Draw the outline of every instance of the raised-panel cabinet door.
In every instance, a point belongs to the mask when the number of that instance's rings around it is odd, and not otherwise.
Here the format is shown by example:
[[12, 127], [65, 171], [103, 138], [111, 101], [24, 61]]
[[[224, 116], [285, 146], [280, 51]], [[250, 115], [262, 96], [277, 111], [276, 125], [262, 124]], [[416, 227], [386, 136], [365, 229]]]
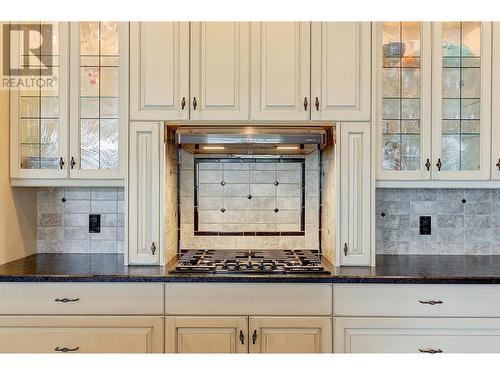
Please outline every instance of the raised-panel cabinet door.
[[[10, 24], [10, 36], [4, 36], [3, 40], [10, 40], [10, 67], [11, 79], [19, 81], [19, 86], [10, 88], [10, 152], [11, 178], [17, 179], [42, 178], [59, 178], [63, 179], [68, 177], [68, 149], [69, 51], [69, 23], [59, 22], [23, 22]], [[2, 48], [9, 48], [7, 44]]]
[[133, 353], [142, 354], [163, 352], [163, 318], [146, 316], [138, 317], [115, 316], [111, 317], [83, 316], [74, 317], [60, 316], [23, 316], [1, 316], [0, 321], [0, 353], [60, 353], [64, 354], [81, 353]]
[[163, 127], [158, 123], [130, 123], [129, 177], [128, 188], [129, 209], [128, 213], [129, 221], [128, 231], [129, 235], [128, 250], [128, 258], [129, 264], [159, 264], [160, 255], [160, 160], [163, 151], [162, 132]]
[[130, 120], [188, 120], [189, 116], [189, 22], [131, 22], [130, 30]]
[[486, 180], [490, 178], [491, 140], [491, 22], [444, 22], [442, 23], [433, 23], [433, 60], [432, 64], [433, 94], [432, 110], [433, 114], [433, 179], [452, 180]]
[[371, 258], [371, 204], [372, 198], [370, 128], [370, 123], [341, 123], [340, 128], [340, 219], [340, 236], [339, 240], [340, 260], [341, 265], [370, 266]]
[[357, 121], [369, 121], [371, 116], [370, 106], [371, 92], [371, 26], [370, 22], [313, 22], [312, 26], [311, 65], [311, 120]]
[[493, 28], [493, 52], [492, 83], [492, 149], [492, 178], [496, 180], [500, 180], [500, 22], [494, 22], [492, 26]]
[[166, 318], [165, 349], [166, 353], [221, 353], [225, 354], [236, 353], [248, 353], [248, 317], [210, 317], [168, 316]]
[[250, 46], [249, 31], [249, 22], [196, 22], [191, 24], [191, 72], [190, 76], [191, 88], [191, 101], [190, 106], [191, 120], [249, 120], [249, 50]]
[[500, 320], [493, 318], [335, 318], [334, 353], [398, 353], [429, 354], [452, 353], [498, 353], [500, 349]]
[[375, 58], [374, 74], [375, 90], [376, 153], [377, 180], [430, 180], [432, 166], [431, 145], [431, 24], [426, 22], [383, 22], [374, 24], [373, 51]]
[[306, 121], [310, 119], [311, 102], [310, 97], [310, 32], [311, 24], [307, 22], [260, 22], [251, 24], [251, 112], [250, 116], [252, 120], [293, 121]]
[[70, 73], [71, 80], [70, 103], [70, 177], [80, 179], [121, 179], [125, 177], [127, 148], [128, 107], [128, 84], [129, 28], [127, 22], [99, 22], [80, 22], [71, 24]]
[[249, 329], [250, 341], [250, 353], [332, 353], [332, 329], [331, 318], [321, 317], [250, 317]]

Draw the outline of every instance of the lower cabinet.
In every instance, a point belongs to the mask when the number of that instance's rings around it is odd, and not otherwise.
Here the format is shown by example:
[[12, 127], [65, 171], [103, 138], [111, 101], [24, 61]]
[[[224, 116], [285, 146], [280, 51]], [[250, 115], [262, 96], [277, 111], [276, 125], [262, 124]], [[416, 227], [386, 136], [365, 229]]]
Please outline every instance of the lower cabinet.
[[165, 349], [166, 353], [246, 353], [248, 350], [248, 317], [196, 317], [180, 316], [178, 317], [167, 317], [165, 328]]
[[334, 353], [428, 353], [432, 354], [441, 353], [500, 353], [500, 319], [496, 318], [335, 318], [335, 328]]
[[250, 353], [332, 353], [332, 332], [331, 319], [324, 317], [250, 317], [249, 325], [250, 331]]
[[332, 332], [331, 319], [327, 317], [222, 317], [168, 316], [166, 320], [165, 348], [167, 353], [305, 353], [332, 353]]
[[87, 316], [0, 316], [0, 353], [163, 353], [163, 317], [142, 317], [121, 316], [105, 317]]

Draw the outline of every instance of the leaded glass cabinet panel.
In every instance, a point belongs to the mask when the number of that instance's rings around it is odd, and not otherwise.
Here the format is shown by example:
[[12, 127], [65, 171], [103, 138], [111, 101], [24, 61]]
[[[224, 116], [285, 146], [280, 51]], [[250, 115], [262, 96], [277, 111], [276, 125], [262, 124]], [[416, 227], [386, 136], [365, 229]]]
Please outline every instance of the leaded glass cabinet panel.
[[374, 32], [374, 54], [376, 58], [375, 68], [376, 80], [376, 119], [379, 133], [377, 138], [378, 172], [377, 179], [398, 180], [413, 179], [430, 179], [430, 99], [431, 45], [430, 24], [419, 22], [383, 22], [376, 24]]
[[69, 27], [68, 23], [48, 22], [22, 22], [10, 24], [10, 78], [15, 79], [16, 84], [10, 88], [11, 102], [11, 178], [63, 178], [67, 176], [68, 95], [69, 39]]
[[73, 178], [120, 178], [124, 177], [126, 148], [126, 130], [128, 107], [127, 101], [128, 79], [128, 23], [110, 22], [80, 22], [71, 25], [71, 72], [72, 82], [78, 83], [72, 86], [71, 107], [71, 144], [70, 173]]
[[433, 179], [490, 179], [490, 161], [489, 152], [490, 148], [491, 74], [491, 24], [478, 22], [445, 22], [433, 24], [433, 146], [434, 162]]

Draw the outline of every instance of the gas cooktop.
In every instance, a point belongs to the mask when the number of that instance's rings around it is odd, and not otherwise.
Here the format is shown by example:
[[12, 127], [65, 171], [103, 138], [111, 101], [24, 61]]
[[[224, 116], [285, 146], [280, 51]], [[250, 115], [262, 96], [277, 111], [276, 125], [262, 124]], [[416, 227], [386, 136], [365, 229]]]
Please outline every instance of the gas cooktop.
[[181, 252], [179, 260], [175, 268], [169, 272], [174, 273], [219, 273], [223, 274], [254, 273], [276, 274], [289, 273], [316, 274], [326, 274], [330, 273], [323, 265], [321, 261], [321, 257], [318, 251], [310, 250], [186, 250]]

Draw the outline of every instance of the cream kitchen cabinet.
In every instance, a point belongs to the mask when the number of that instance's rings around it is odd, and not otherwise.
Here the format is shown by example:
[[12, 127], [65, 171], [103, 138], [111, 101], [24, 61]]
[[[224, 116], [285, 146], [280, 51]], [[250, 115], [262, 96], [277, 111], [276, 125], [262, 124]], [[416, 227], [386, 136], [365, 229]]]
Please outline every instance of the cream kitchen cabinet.
[[375, 76], [376, 88], [375, 92], [377, 133], [377, 179], [383, 182], [378, 186], [410, 186], [411, 181], [418, 181], [418, 186], [446, 186], [446, 180], [476, 182], [491, 179], [491, 83], [492, 25], [488, 22], [455, 22], [429, 23], [407, 22], [385, 22], [376, 26], [374, 49], [376, 60]]
[[492, 178], [496, 180], [500, 180], [500, 107], [498, 104], [500, 101], [500, 23], [494, 22], [492, 25], [492, 42], [493, 46], [492, 51], [492, 60], [493, 64], [492, 69], [492, 143]]
[[104, 317], [94, 316], [0, 316], [0, 353], [7, 353], [159, 353], [163, 353], [163, 318], [144, 316], [139, 317], [123, 316]]
[[189, 22], [131, 22], [130, 27], [130, 119], [139, 121], [150, 120], [189, 120]]
[[339, 220], [337, 222], [337, 230], [339, 234], [337, 242], [337, 253], [338, 265], [368, 266], [373, 265], [372, 248], [372, 188], [371, 159], [372, 161], [370, 130], [370, 123], [340, 123], [339, 128], [339, 154], [337, 160], [337, 164], [339, 172], [339, 187], [337, 194]]
[[377, 178], [381, 180], [428, 180], [431, 176], [431, 47], [431, 22], [385, 22], [374, 24], [373, 30], [374, 40], [373, 44], [375, 85], [375, 117], [377, 132]]
[[306, 121], [310, 119], [311, 102], [310, 97], [310, 59], [311, 55], [310, 44], [310, 22], [257, 22], [251, 24], [251, 103], [250, 116], [251, 120], [288, 121]]
[[250, 27], [248, 22], [193, 22], [191, 26], [190, 86], [191, 100], [191, 120], [244, 121], [249, 119], [249, 101]]
[[69, 114], [69, 23], [65, 22], [24, 22], [11, 24], [11, 38], [10, 65], [11, 69], [19, 69], [23, 64], [27, 69], [36, 70], [42, 60], [41, 51], [40, 55], [32, 58], [27, 65], [23, 58], [24, 35], [32, 29], [30, 42], [39, 44], [43, 35], [51, 37], [52, 43], [46, 44], [44, 52], [51, 55], [43, 56], [48, 67], [46, 72], [42, 71], [30, 73], [30, 78], [40, 79], [44, 84], [37, 87], [26, 87], [10, 90], [10, 175], [14, 183], [31, 179], [64, 179], [68, 178], [69, 155], [68, 144], [69, 130], [68, 126]]
[[371, 22], [313, 22], [311, 33], [311, 120], [325, 121], [329, 120], [340, 121], [370, 121], [371, 115]]
[[175, 316], [166, 318], [165, 331], [165, 353], [247, 353], [248, 349], [248, 317], [210, 317], [196, 316]]
[[332, 353], [332, 329], [331, 318], [321, 317], [250, 317], [249, 323], [250, 345], [250, 353]]
[[491, 22], [445, 22], [433, 24], [432, 74], [433, 78], [433, 141], [432, 146], [434, 163], [433, 178], [447, 180], [490, 180], [491, 116]]
[[351, 318], [335, 318], [335, 324], [334, 353], [428, 353], [432, 354], [443, 353], [500, 353], [500, 319], [487, 318]]
[[[39, 58], [51, 57], [52, 72], [37, 75], [54, 80], [53, 84], [41, 89], [11, 90], [11, 185], [18, 186], [122, 186], [126, 171], [128, 104], [128, 23], [108, 22], [54, 23], [29, 23], [24, 27], [40, 26], [40, 32], [31, 34], [39, 39], [47, 28], [52, 33], [51, 42], [43, 47], [48, 49]], [[14, 66], [19, 62], [21, 37], [12, 44], [12, 52]], [[37, 64], [35, 57], [30, 63]]]
[[160, 236], [160, 165], [164, 149], [163, 144], [163, 127], [159, 123], [131, 122], [130, 127], [129, 174], [128, 181], [128, 260], [128, 264], [159, 264], [161, 251]]
[[332, 334], [331, 317], [286, 317], [208, 316], [166, 316], [165, 347], [167, 353], [307, 353], [327, 353], [332, 351]]

